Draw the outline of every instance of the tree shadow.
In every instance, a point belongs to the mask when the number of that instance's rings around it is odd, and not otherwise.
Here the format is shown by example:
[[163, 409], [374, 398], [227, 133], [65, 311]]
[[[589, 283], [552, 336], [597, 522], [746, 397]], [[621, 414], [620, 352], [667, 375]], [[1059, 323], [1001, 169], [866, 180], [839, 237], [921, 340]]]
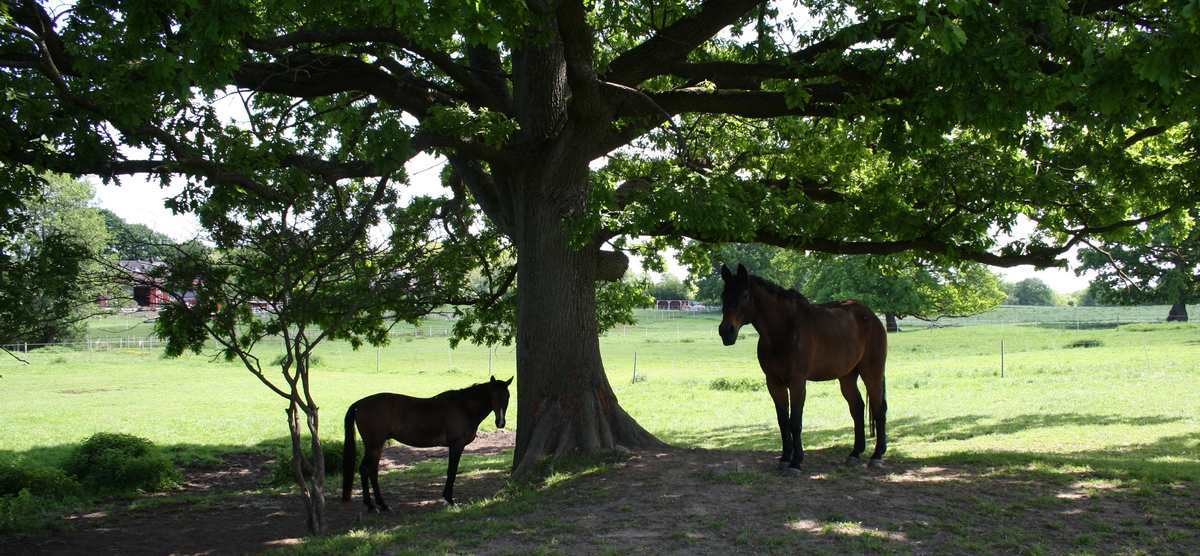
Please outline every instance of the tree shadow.
[[[1069, 426], [1086, 427], [1159, 425], [1183, 421], [1184, 417], [1131, 417], [1116, 415], [1068, 413], [1022, 415], [996, 420], [984, 415], [965, 415], [947, 418], [929, 419], [910, 417], [888, 421], [889, 455], [922, 462], [956, 462], [983, 465], [1021, 465], [1036, 464], [1085, 466], [1108, 476], [1141, 478], [1157, 481], [1188, 480], [1200, 477], [1200, 437], [1194, 434], [1165, 437], [1153, 442], [1098, 450], [1063, 452], [1011, 450], [955, 451], [936, 456], [913, 456], [904, 452], [905, 439], [931, 443], [967, 440], [984, 436], [1013, 434], [1037, 429]], [[701, 445], [721, 450], [749, 450], [773, 453], [780, 449], [779, 433], [775, 425], [723, 427], [706, 431], [667, 431], [659, 436], [674, 446]], [[805, 445], [849, 451], [854, 434], [849, 426], [840, 428], [808, 430], [803, 435]], [[868, 438], [868, 451], [872, 446], [872, 439]]]

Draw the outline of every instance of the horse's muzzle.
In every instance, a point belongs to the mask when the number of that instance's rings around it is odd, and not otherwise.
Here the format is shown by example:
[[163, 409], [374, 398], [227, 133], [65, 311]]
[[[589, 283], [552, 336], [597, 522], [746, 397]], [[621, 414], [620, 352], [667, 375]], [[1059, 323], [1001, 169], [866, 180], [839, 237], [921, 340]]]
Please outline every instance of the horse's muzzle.
[[497, 414], [496, 419], [496, 429], [503, 429], [506, 423], [505, 418], [503, 414]]
[[719, 333], [722, 339], [723, 344], [726, 346], [734, 345], [737, 339], [737, 328], [732, 325], [726, 324], [721, 324], [719, 327]]

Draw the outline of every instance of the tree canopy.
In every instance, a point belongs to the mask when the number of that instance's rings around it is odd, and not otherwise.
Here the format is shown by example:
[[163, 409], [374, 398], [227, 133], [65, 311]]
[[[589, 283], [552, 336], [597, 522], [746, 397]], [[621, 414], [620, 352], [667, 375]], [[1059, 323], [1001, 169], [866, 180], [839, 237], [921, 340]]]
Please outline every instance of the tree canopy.
[[1006, 290], [1007, 296], [1006, 303], [1014, 305], [1028, 305], [1049, 306], [1055, 304], [1054, 292], [1042, 279], [1031, 277], [1012, 284], [1006, 284]]
[[22, 198], [11, 218], [21, 225], [9, 233], [0, 233], [0, 344], [19, 342], [41, 343], [67, 340], [78, 333], [83, 319], [94, 312], [97, 297], [107, 292], [106, 285], [99, 275], [98, 258], [103, 254], [108, 238], [103, 219], [97, 210], [88, 206], [93, 194], [90, 184], [64, 176], [50, 175], [40, 179], [39, 192]]
[[1092, 247], [1081, 249], [1079, 273], [1091, 270], [1098, 272], [1088, 291], [1102, 302], [1119, 304], [1162, 303], [1173, 305], [1167, 320], [1187, 320], [1186, 304], [1200, 301], [1200, 225], [1200, 210], [1193, 208], [1171, 219], [1131, 232], [1125, 236], [1094, 243]]
[[104, 219], [109, 238], [106, 253], [120, 260], [162, 260], [174, 251], [172, 247], [176, 242], [164, 234], [142, 224], [129, 223], [108, 209], [99, 209], [99, 213]]
[[[1050, 3], [981, 0], [793, 3], [744, 0], [599, 1], [563, 0], [298, 2], [285, 4], [237, 0], [202, 6], [183, 0], [146, 3], [84, 0], [56, 12], [34, 0], [3, 0], [0, 64], [0, 155], [8, 182], [23, 187], [30, 172], [52, 170], [74, 174], [183, 176], [189, 184], [171, 206], [195, 213], [218, 237], [241, 224], [225, 214], [277, 211], [319, 183], [340, 187], [386, 179], [403, 184], [403, 164], [421, 151], [445, 157], [447, 195], [478, 208], [515, 253], [518, 413], [516, 472], [530, 471], [542, 455], [656, 444], [618, 405], [599, 360], [596, 282], [619, 280], [626, 267], [625, 249], [652, 253], [687, 240], [762, 243], [837, 254], [921, 252], [926, 256], [1003, 265], [1048, 265], [1087, 237], [1152, 220], [1197, 200], [1197, 175], [1200, 15], [1191, 1], [1078, 0]], [[1026, 238], [1011, 235], [1026, 218], [1035, 228]]]
[[1005, 293], [1001, 290], [999, 279], [982, 264], [969, 262], [946, 265], [933, 264], [910, 256], [892, 256], [848, 255], [824, 256], [759, 245], [730, 245], [711, 250], [710, 258], [699, 264], [703, 271], [693, 275], [704, 290], [718, 296], [721, 290], [710, 287], [720, 281], [713, 269], [722, 264], [742, 263], [742, 257], [749, 261], [748, 269], [786, 287], [793, 287], [817, 303], [851, 298], [861, 301], [878, 313], [894, 317], [910, 316], [930, 320], [946, 317], [971, 315], [989, 310], [1005, 299]]

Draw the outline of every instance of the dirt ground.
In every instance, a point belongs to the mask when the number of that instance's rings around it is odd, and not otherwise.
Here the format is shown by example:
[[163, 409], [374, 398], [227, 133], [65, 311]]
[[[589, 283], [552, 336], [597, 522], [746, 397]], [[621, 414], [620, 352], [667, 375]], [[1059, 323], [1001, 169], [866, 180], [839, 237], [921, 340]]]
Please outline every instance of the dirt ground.
[[[305, 534], [303, 502], [295, 494], [265, 494], [248, 492], [258, 489], [270, 474], [268, 455], [239, 454], [226, 457], [221, 466], [213, 468], [185, 469], [182, 489], [161, 495], [150, 495], [139, 501], [143, 504], [114, 503], [92, 512], [67, 516], [64, 528], [44, 535], [0, 538], [0, 554], [247, 554], [300, 542]], [[384, 492], [393, 511], [391, 515], [399, 517], [410, 511], [430, 511], [441, 508], [441, 484], [421, 485], [384, 484]], [[327, 517], [331, 532], [342, 531], [362, 525], [362, 504], [356, 490], [354, 503], [344, 505], [340, 499], [340, 477], [327, 480]], [[446, 459], [446, 448], [417, 449], [395, 444], [386, 447], [381, 464], [381, 475], [429, 458]], [[480, 434], [464, 454], [491, 455], [512, 447], [516, 436], [507, 430]], [[470, 495], [465, 481], [459, 479], [455, 496]], [[154, 502], [156, 497], [165, 499], [161, 505]], [[187, 500], [172, 503], [167, 498]]]
[[[882, 470], [842, 467], [842, 451], [809, 451], [805, 471], [797, 476], [779, 473], [768, 453], [675, 449], [637, 453], [601, 472], [575, 477], [544, 487], [533, 510], [484, 518], [504, 525], [482, 544], [437, 545], [440, 551], [471, 553], [559, 553], [570, 554], [655, 552], [659, 554], [828, 553], [1190, 553], [1200, 544], [1200, 494], [1194, 484], [1132, 487], [1119, 481], [1048, 473], [1034, 469], [1015, 471], [969, 465], [931, 465], [917, 461], [892, 461]], [[0, 554], [242, 554], [303, 542], [303, 511], [297, 496], [250, 493], [264, 475], [262, 457], [238, 456], [219, 469], [188, 470], [185, 492], [201, 495], [197, 500], [131, 508], [128, 502], [83, 515], [68, 516], [69, 526], [46, 535], [0, 540]], [[329, 497], [329, 521], [333, 532], [368, 526], [375, 530], [401, 526], [418, 513], [442, 511], [440, 480], [413, 484], [384, 479], [384, 490], [393, 511], [383, 516], [363, 516], [361, 501], [343, 505], [334, 492]], [[490, 472], [460, 476], [455, 493], [460, 502], [488, 498], [504, 488], [504, 473]], [[444, 457], [445, 450], [392, 447], [385, 453], [388, 468], [396, 469], [422, 459]], [[470, 454], [493, 454], [512, 446], [512, 433], [500, 432], [482, 436], [467, 449]]]

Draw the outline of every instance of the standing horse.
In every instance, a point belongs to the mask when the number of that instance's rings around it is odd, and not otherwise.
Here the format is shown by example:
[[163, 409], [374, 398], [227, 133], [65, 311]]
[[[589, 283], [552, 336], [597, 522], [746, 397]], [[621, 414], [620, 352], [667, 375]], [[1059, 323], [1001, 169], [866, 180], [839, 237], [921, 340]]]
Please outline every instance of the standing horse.
[[736, 275], [723, 265], [722, 321], [718, 329], [724, 345], [734, 345], [741, 325], [752, 324], [760, 336], [757, 355], [775, 406], [782, 440], [780, 467], [799, 468], [804, 456], [801, 440], [803, 410], [806, 394], [806, 382], [838, 379], [854, 422], [854, 447], [847, 459], [846, 464], [858, 464], [865, 447], [863, 410], [864, 404], [855, 380], [861, 377], [866, 386], [871, 418], [871, 431], [876, 436], [875, 449], [868, 463], [872, 467], [880, 467], [887, 445], [885, 383], [884, 378], [887, 344], [886, 332], [875, 314], [863, 304], [852, 300], [814, 304], [794, 290], [786, 290], [760, 277], [750, 275], [740, 263]]
[[[475, 439], [479, 424], [490, 413], [495, 413], [496, 428], [503, 428], [509, 399], [508, 387], [513, 379], [498, 382], [493, 375], [488, 382], [473, 385], [463, 389], [443, 392], [431, 398], [418, 398], [394, 393], [377, 393], [354, 402], [348, 409], [344, 420], [345, 432], [342, 501], [350, 502], [355, 455], [355, 424], [363, 439], [365, 457], [358, 469], [361, 477], [363, 498], [369, 512], [390, 511], [381, 494], [378, 481], [378, 466], [383, 446], [389, 438], [414, 447], [445, 446], [449, 448], [449, 464], [443, 496], [447, 503], [454, 504], [453, 487], [460, 458], [465, 446]], [[370, 500], [373, 486], [375, 504]]]

